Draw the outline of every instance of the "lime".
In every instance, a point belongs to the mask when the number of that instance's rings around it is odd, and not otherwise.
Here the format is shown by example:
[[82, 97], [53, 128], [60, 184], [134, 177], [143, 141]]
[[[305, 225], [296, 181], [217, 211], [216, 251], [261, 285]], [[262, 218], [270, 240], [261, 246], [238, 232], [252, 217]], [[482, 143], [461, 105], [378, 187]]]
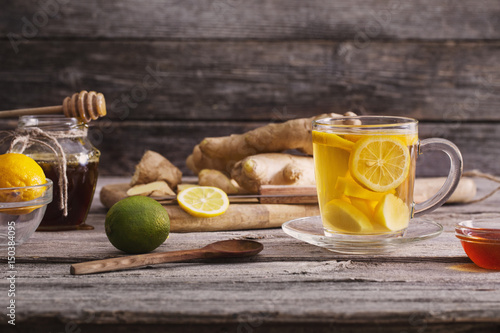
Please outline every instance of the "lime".
[[106, 215], [105, 224], [106, 235], [113, 246], [124, 252], [134, 254], [151, 252], [158, 247], [167, 239], [170, 229], [170, 221], [169, 216], [166, 210], [162, 205], [152, 198], [141, 196], [133, 196], [121, 200], [112, 206]]

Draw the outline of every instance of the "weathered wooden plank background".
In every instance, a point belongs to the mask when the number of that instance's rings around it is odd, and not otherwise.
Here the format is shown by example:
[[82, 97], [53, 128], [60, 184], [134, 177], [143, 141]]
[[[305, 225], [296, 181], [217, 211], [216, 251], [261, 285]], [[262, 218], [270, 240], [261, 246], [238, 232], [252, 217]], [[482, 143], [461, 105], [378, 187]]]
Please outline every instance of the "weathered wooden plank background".
[[[440, 136], [454, 141], [463, 152], [466, 168], [498, 174], [500, 104], [500, 2], [493, 0], [483, 0], [478, 2], [417, 0], [328, 1], [272, 0], [245, 1], [233, 0], [180, 1], [176, 0], [118, 1], [21, 0], [4, 2], [0, 15], [0, 93], [1, 109], [54, 105], [59, 104], [64, 97], [82, 89], [102, 91], [107, 99], [110, 116], [91, 125], [91, 139], [102, 152], [101, 175], [129, 175], [145, 149], [153, 149], [165, 155], [188, 174], [184, 161], [194, 146], [204, 137], [241, 132], [271, 121], [278, 121], [325, 112], [344, 112], [350, 109], [360, 114], [381, 114], [410, 116], [421, 120], [421, 137]], [[439, 158], [440, 168], [435, 168], [434, 156], [422, 159], [419, 175], [444, 175], [446, 160]], [[14, 128], [16, 122], [1, 120], [0, 129]]]

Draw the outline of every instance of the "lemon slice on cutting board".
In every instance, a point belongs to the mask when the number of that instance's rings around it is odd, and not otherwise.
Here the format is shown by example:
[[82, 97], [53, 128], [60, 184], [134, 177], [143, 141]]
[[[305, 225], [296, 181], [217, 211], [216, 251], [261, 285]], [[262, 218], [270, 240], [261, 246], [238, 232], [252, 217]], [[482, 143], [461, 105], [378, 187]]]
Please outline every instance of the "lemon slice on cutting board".
[[349, 162], [349, 169], [353, 178], [362, 185], [371, 190], [378, 192], [386, 192], [399, 186], [405, 179], [409, 173], [410, 165], [410, 153], [408, 148], [404, 142], [395, 136], [371, 136], [357, 141], [353, 147]]
[[195, 186], [184, 189], [177, 195], [177, 200], [181, 208], [191, 215], [197, 217], [213, 217], [218, 216], [226, 212], [229, 206], [229, 200], [227, 194], [219, 188], [206, 186]]

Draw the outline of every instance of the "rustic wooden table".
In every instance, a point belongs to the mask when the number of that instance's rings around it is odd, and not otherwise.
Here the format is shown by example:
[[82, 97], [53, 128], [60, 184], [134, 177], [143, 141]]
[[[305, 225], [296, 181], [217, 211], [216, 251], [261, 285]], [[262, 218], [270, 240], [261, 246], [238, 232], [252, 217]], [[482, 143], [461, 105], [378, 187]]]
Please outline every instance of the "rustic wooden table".
[[[167, 264], [111, 273], [77, 276], [70, 275], [70, 263], [123, 255], [108, 242], [103, 228], [106, 211], [96, 197], [88, 221], [96, 230], [58, 233], [38, 232], [26, 243], [18, 248], [17, 256], [16, 305], [16, 326], [8, 325], [5, 317], [0, 323], [0, 332], [154, 332], [310, 332], [406, 332], [471, 331], [496, 332], [500, 326], [500, 272], [479, 269], [467, 258], [453, 232], [453, 226], [458, 221], [483, 216], [500, 216], [499, 194], [479, 204], [446, 206], [429, 215], [444, 226], [444, 232], [439, 237], [404, 248], [392, 254], [373, 256], [342, 255], [299, 241], [287, 235], [280, 229], [174, 234], [156, 251], [167, 251], [200, 247], [214, 241], [233, 238], [258, 240], [264, 244], [264, 251], [255, 258]], [[1, 294], [4, 300], [9, 284], [5, 278], [0, 281]], [[102, 178], [98, 184], [123, 182], [124, 178]], [[481, 189], [489, 184], [479, 181]], [[2, 254], [3, 265], [7, 265]]]

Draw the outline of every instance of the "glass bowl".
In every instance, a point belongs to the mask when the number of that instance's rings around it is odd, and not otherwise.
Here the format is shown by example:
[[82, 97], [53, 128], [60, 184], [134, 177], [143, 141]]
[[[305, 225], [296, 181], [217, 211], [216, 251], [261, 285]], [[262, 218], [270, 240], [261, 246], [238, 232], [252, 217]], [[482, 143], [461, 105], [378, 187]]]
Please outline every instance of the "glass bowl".
[[[52, 195], [53, 182], [48, 178], [45, 184], [33, 186], [6, 188], [0, 188], [0, 247], [19, 245], [26, 241], [35, 231], [39, 225], [44, 215], [47, 206], [52, 200]], [[22, 201], [30, 198], [35, 198], [31, 200]]]
[[471, 260], [478, 266], [487, 269], [500, 270], [500, 221], [491, 219], [480, 219], [476, 220], [469, 220], [458, 223], [455, 228], [455, 234], [458, 239], [460, 239], [463, 249]]

